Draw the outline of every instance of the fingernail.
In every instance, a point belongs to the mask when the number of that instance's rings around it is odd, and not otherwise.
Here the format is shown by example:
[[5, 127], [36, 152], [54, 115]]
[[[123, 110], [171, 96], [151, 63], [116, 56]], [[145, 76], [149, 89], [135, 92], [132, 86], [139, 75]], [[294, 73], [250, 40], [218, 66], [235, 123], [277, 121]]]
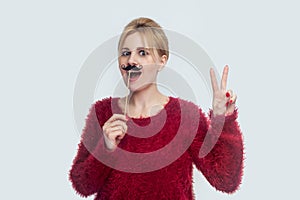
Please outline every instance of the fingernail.
[[230, 100], [229, 103], [232, 104], [233, 102], [233, 100]]
[[229, 102], [226, 102], [226, 108], [229, 104]]
[[230, 97], [230, 93], [228, 92], [226, 92], [226, 97]]

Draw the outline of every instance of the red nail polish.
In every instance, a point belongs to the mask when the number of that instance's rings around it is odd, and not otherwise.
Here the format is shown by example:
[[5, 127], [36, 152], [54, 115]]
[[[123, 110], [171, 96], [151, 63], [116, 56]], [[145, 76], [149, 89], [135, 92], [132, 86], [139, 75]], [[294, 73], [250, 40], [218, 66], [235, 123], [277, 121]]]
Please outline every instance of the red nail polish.
[[229, 104], [229, 102], [226, 102], [226, 108]]
[[232, 104], [233, 102], [233, 100], [230, 100], [229, 103]]
[[230, 93], [228, 92], [226, 92], [226, 97], [230, 97]]

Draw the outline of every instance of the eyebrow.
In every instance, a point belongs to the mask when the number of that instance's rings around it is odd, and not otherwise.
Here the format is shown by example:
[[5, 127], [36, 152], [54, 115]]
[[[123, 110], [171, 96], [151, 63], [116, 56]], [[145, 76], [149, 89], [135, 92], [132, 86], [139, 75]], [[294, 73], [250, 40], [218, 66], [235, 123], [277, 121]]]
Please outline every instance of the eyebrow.
[[[137, 47], [136, 50], [142, 50], [140, 49], [150, 50], [150, 48], [144, 47]], [[120, 50], [131, 50], [129, 48], [125, 47]]]
[[137, 50], [145, 49], [146, 50], [150, 50], [150, 48], [144, 47], [137, 47]]

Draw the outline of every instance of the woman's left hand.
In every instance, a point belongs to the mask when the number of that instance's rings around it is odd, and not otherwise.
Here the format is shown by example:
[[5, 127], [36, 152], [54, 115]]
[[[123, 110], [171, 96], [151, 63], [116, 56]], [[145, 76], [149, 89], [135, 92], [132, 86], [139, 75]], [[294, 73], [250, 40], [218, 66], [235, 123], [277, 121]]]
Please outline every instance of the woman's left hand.
[[229, 115], [233, 113], [235, 108], [235, 105], [237, 97], [232, 91], [233, 90], [228, 90], [226, 89], [229, 67], [226, 65], [223, 70], [223, 72], [220, 87], [218, 85], [216, 77], [213, 69], [211, 67], [210, 71], [210, 75], [213, 92], [213, 103], [212, 101], [213, 113], [215, 115]]

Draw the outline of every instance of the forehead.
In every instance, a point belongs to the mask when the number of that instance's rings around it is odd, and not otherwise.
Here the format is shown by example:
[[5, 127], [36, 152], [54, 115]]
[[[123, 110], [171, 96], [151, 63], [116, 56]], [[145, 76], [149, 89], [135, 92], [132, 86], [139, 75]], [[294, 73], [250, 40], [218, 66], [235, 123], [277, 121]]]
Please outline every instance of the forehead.
[[134, 49], [142, 47], [148, 48], [148, 46], [149, 48], [148, 43], [145, 37], [145, 36], [138, 32], [134, 32], [136, 33], [133, 33], [129, 35], [125, 38], [122, 46], [120, 47], [123, 48]]

